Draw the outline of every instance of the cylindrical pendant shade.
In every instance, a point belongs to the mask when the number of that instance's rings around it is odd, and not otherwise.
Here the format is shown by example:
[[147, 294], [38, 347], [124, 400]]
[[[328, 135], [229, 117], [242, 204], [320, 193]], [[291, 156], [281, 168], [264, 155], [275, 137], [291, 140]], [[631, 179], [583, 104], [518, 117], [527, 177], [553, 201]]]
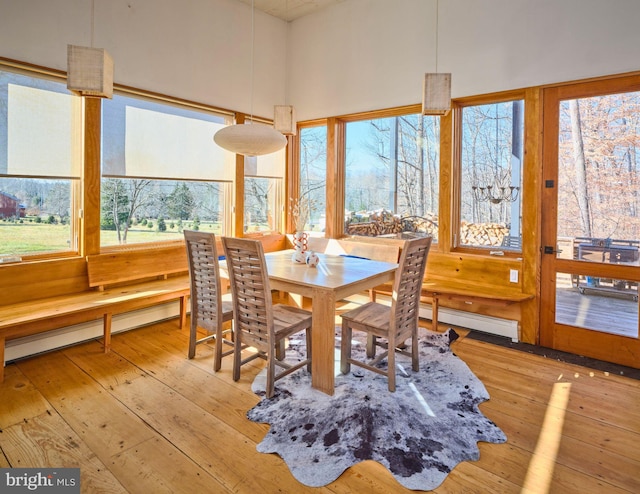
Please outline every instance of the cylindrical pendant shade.
[[451, 73], [426, 73], [424, 77], [422, 115], [435, 115], [444, 116], [450, 111], [451, 105]]
[[225, 149], [232, 152], [248, 156], [256, 156], [273, 153], [285, 147], [287, 143], [286, 137], [271, 127], [265, 125], [255, 124], [239, 124], [228, 126], [216, 132], [213, 138], [216, 144]]
[[285, 135], [296, 135], [296, 120], [294, 107], [290, 105], [276, 105], [274, 108], [274, 129]]
[[68, 45], [67, 54], [68, 71], [67, 74], [67, 83], [68, 89], [81, 96], [99, 97], [112, 98], [113, 92], [113, 76], [114, 68], [113, 59], [105, 49], [93, 48], [80, 46]]

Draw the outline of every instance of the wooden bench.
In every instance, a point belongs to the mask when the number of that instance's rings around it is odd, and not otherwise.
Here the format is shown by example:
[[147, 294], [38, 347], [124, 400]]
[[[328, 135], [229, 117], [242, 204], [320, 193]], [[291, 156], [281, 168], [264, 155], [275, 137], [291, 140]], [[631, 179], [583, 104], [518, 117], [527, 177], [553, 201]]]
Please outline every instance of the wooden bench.
[[109, 352], [111, 337], [111, 322], [114, 314], [123, 313], [175, 300], [180, 300], [180, 327], [186, 324], [187, 299], [190, 288], [185, 246], [175, 246], [170, 248], [163, 248], [161, 256], [150, 256], [148, 251], [132, 251], [87, 256], [87, 271], [90, 290], [66, 295], [29, 300], [0, 307], [0, 383], [4, 377], [5, 344], [8, 340], [41, 333], [92, 320], [103, 319], [104, 351]]
[[461, 301], [467, 303], [481, 303], [486, 305], [499, 306], [506, 306], [532, 299], [535, 296], [511, 290], [502, 290], [497, 287], [493, 287], [484, 289], [457, 282], [451, 282], [443, 280], [432, 280], [426, 279], [423, 284], [421, 295], [432, 299], [432, 331], [438, 331], [438, 316], [439, 304], [441, 300], [450, 300]]

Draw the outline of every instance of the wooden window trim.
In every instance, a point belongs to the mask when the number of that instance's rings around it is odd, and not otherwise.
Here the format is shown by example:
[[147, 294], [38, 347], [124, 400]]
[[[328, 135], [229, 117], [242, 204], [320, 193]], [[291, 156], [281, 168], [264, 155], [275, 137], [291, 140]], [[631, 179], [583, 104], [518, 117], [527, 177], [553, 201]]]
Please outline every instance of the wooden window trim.
[[[446, 126], [451, 129], [451, 142], [445, 142], [451, 150], [447, 157], [441, 158], [441, 182], [443, 171], [443, 166], [449, 169], [448, 180], [443, 182], [451, 184], [449, 189], [445, 191], [441, 190], [441, 199], [443, 192], [447, 194], [450, 213], [446, 216], [440, 216], [449, 218], [450, 230], [446, 236], [440, 229], [440, 236], [448, 239], [449, 245], [442, 248], [446, 251], [496, 258], [522, 258], [522, 251], [511, 251], [498, 248], [466, 246], [459, 246], [459, 235], [461, 224], [462, 149], [462, 110], [467, 107], [508, 102], [518, 100], [524, 101], [525, 119], [523, 140], [526, 151], [528, 132], [527, 123], [531, 122], [527, 118], [529, 106], [526, 90], [522, 89], [460, 98], [452, 101], [452, 110], [447, 117], [443, 117], [441, 124], [441, 157], [446, 153], [442, 151], [444, 147], [442, 127], [444, 127], [445, 118], [449, 121]], [[522, 177], [521, 201], [525, 194], [524, 180], [526, 168], [534, 167], [536, 163], [529, 163], [526, 153], [522, 165]], [[521, 229], [523, 237], [525, 229], [524, 216], [524, 201], [522, 201], [522, 224]], [[500, 256], [493, 255], [489, 252], [498, 250], [502, 252]]]

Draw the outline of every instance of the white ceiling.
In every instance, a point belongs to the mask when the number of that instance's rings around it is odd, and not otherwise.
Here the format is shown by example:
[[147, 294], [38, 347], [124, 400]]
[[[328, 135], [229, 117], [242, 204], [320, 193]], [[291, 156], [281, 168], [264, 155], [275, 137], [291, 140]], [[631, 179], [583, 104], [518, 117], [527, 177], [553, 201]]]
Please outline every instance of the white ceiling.
[[255, 9], [262, 11], [273, 16], [287, 21], [291, 21], [309, 14], [316, 12], [329, 6], [347, 0], [238, 0], [250, 6], [255, 2]]

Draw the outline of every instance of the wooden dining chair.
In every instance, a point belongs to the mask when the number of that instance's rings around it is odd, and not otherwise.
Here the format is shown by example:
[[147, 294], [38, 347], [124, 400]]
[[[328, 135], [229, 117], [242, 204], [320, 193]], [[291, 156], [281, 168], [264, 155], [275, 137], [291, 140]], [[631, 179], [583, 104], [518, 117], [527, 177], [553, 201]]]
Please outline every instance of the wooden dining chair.
[[[241, 366], [259, 356], [267, 361], [267, 373], [266, 396], [272, 398], [275, 388], [275, 381], [306, 365], [310, 373], [312, 355], [311, 328], [312, 320], [310, 312], [303, 309], [282, 304], [273, 305], [271, 292], [262, 244], [257, 240], [222, 237], [233, 297], [234, 317], [234, 333], [235, 339], [233, 380], [239, 380]], [[284, 348], [284, 339], [302, 330], [306, 330], [306, 342], [307, 346], [306, 359], [292, 365], [284, 362], [284, 353], [278, 350]], [[241, 353], [244, 344], [255, 348], [258, 352], [242, 360]], [[276, 375], [276, 365], [285, 369]]]
[[[369, 302], [357, 308], [342, 314], [341, 357], [341, 373], [349, 373], [351, 364], [387, 376], [389, 390], [393, 392], [396, 386], [395, 351], [412, 357], [412, 370], [419, 371], [418, 350], [418, 326], [420, 294], [426, 266], [428, 253], [431, 245], [431, 236], [405, 241], [400, 257], [399, 266], [394, 279], [392, 302], [390, 307], [376, 302]], [[351, 356], [353, 329], [367, 333], [371, 347], [367, 349], [367, 357], [373, 359], [369, 361], [354, 360]], [[387, 357], [387, 369], [383, 370], [375, 366]], [[376, 347], [381, 347], [386, 350], [376, 357]], [[411, 351], [406, 351], [406, 342], [411, 339]], [[377, 338], [383, 338], [386, 342], [379, 342]]]
[[[184, 230], [184, 235], [187, 252], [191, 290], [190, 295], [191, 313], [188, 358], [192, 359], [195, 355], [196, 345], [215, 338], [214, 357], [214, 372], [220, 371], [222, 358], [233, 353], [233, 341], [224, 337], [232, 333], [232, 329], [223, 330], [223, 323], [233, 320], [233, 306], [231, 301], [223, 301], [222, 296], [217, 249], [214, 234], [195, 231]], [[197, 333], [199, 327], [211, 334], [199, 339]], [[230, 345], [230, 349], [223, 351], [223, 344]]]

